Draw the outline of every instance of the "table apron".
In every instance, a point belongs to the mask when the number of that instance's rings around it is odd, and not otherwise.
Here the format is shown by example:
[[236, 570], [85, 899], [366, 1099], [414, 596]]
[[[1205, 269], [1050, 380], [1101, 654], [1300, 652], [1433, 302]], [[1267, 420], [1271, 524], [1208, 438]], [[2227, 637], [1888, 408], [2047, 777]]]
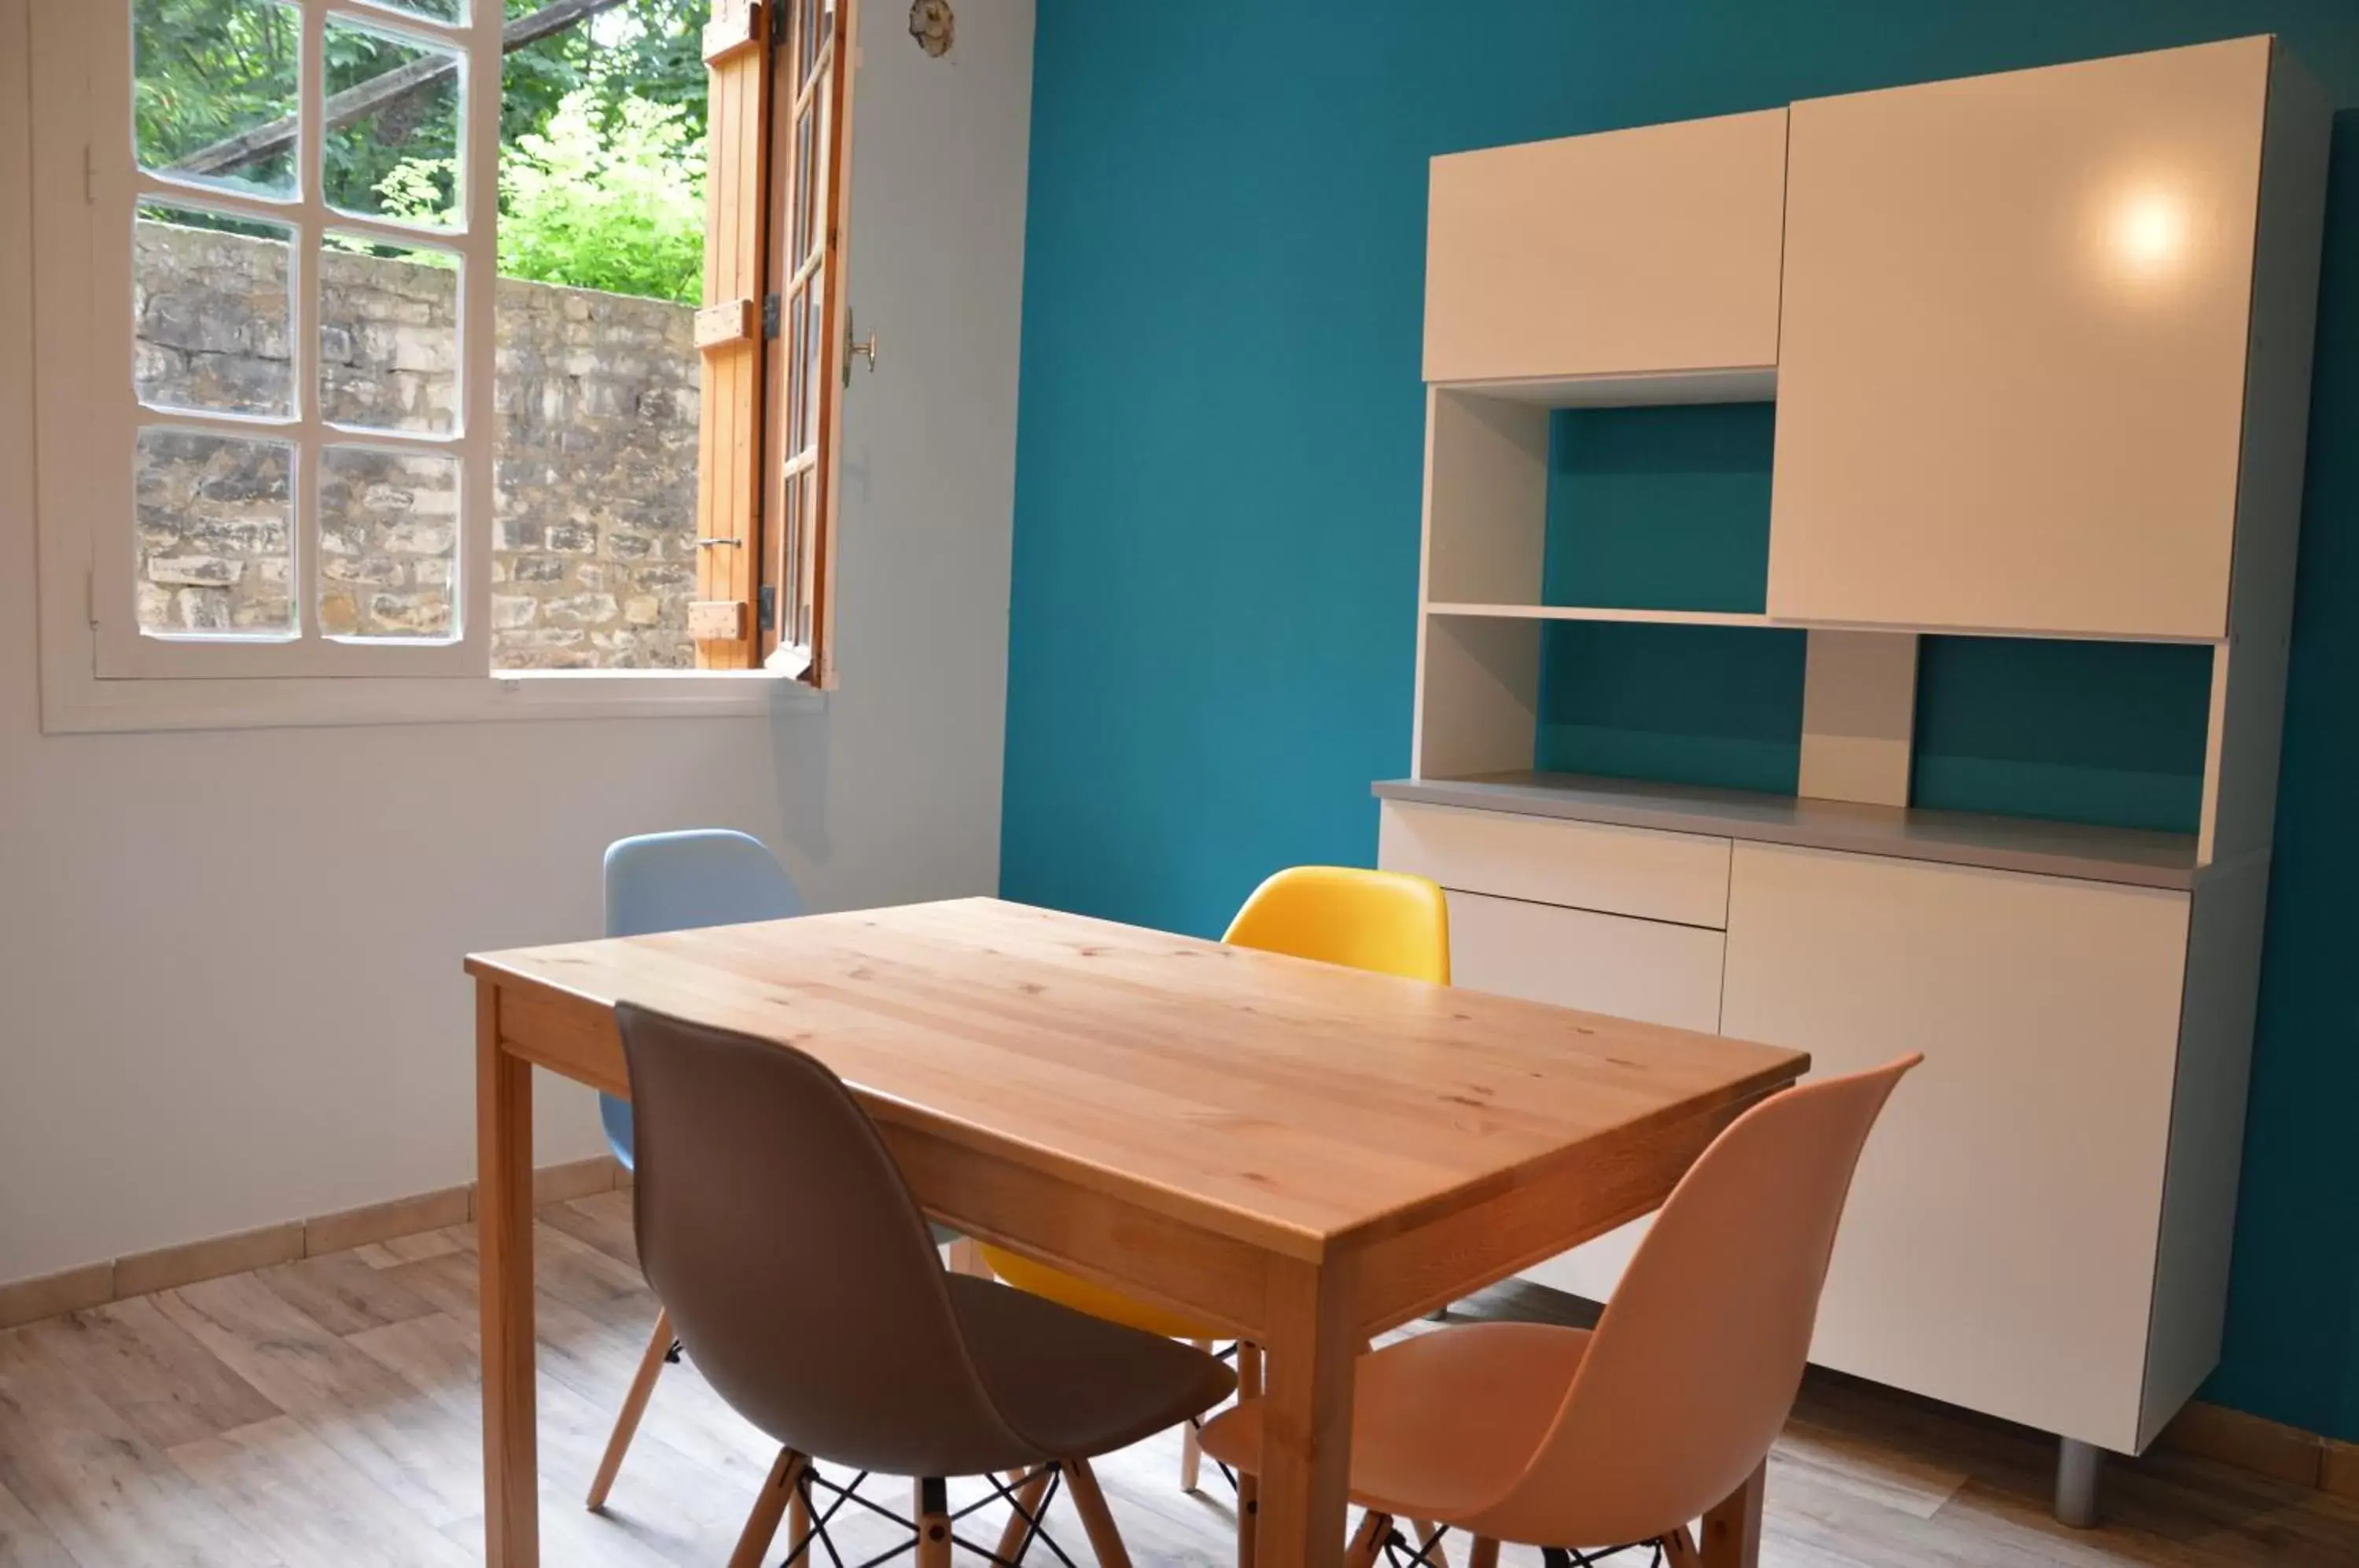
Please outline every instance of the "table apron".
[[1362, 1335], [1370, 1339], [1658, 1209], [1707, 1145], [1761, 1095], [1747, 1096], [1624, 1137], [1599, 1140], [1572, 1150], [1543, 1170], [1462, 1208], [1367, 1243], [1357, 1249], [1355, 1289]]
[[1282, 1253], [1173, 1216], [1127, 1198], [963, 1145], [924, 1128], [880, 1121], [879, 1128], [919, 1201], [929, 1213], [961, 1231], [1223, 1330], [1229, 1335], [1256, 1339], [1268, 1324], [1267, 1281], [1271, 1261]]

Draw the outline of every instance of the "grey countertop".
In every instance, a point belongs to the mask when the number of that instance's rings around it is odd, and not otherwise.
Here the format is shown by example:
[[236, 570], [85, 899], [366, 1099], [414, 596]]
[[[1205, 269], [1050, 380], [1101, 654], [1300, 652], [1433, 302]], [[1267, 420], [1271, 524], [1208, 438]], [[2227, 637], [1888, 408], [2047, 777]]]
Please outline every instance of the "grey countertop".
[[1373, 791], [1380, 799], [1571, 820], [2165, 888], [2191, 889], [2200, 873], [2194, 835], [1993, 815], [1888, 807], [1582, 775], [1512, 772], [1445, 779], [1397, 779], [1375, 782]]

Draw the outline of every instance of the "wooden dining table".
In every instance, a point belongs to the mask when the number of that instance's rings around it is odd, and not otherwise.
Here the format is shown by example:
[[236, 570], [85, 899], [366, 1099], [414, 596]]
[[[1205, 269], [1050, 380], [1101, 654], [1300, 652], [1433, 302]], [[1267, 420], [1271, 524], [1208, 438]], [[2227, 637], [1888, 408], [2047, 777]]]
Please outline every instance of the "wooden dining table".
[[[532, 1214], [532, 1069], [539, 1067], [620, 1096], [629, 1087], [612, 1008], [620, 1000], [779, 1041], [813, 1054], [842, 1077], [875, 1120], [923, 1207], [948, 1225], [1205, 1322], [1262, 1348], [1267, 1417], [1249, 1557], [1256, 1568], [1334, 1568], [1343, 1555], [1354, 1358], [1367, 1340], [1654, 1209], [1723, 1126], [1808, 1070], [1805, 1053], [1349, 969], [986, 898], [472, 955], [477, 1018], [485, 1511], [489, 1568], [534, 1568], [538, 1560]], [[1700, 1549], [1715, 1568], [1752, 1563], [1759, 1548], [1759, 1472], [1706, 1519]]]

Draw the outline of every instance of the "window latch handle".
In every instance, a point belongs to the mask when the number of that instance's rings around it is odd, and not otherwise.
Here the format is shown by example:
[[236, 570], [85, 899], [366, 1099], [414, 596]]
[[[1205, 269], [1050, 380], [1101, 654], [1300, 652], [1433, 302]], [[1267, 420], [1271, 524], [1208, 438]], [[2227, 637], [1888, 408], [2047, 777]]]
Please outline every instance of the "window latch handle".
[[878, 345], [877, 334], [874, 331], [864, 340], [855, 340], [853, 336], [853, 326], [851, 310], [846, 310], [846, 324], [845, 354], [842, 371], [844, 385], [849, 387], [853, 357], [865, 357], [870, 373], [874, 374], [877, 366]]

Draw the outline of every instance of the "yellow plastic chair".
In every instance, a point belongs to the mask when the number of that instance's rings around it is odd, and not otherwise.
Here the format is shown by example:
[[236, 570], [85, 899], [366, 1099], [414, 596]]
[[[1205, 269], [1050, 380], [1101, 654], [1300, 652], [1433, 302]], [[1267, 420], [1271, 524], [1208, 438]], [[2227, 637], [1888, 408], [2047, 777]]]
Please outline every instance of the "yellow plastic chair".
[[[1444, 892], [1429, 879], [1400, 873], [1333, 866], [1296, 866], [1272, 875], [1255, 890], [1232, 921], [1223, 940], [1228, 943], [1444, 985], [1450, 984], [1448, 919]], [[1218, 1330], [985, 1243], [978, 1250], [990, 1269], [1008, 1284], [1119, 1324], [1209, 1347]], [[1191, 1491], [1197, 1483], [1200, 1450], [1191, 1426], [1183, 1450], [1181, 1485]], [[1257, 1393], [1257, 1355], [1241, 1346], [1239, 1369], [1248, 1393]]]

